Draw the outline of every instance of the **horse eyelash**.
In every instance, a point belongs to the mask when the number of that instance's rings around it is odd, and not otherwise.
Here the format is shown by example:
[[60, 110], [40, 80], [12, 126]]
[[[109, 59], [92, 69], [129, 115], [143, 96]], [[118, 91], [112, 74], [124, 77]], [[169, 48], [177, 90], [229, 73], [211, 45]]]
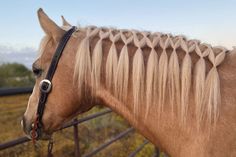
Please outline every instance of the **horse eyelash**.
[[33, 65], [32, 70], [33, 72], [36, 77], [40, 77], [42, 73], [42, 69], [38, 68], [34, 66]]

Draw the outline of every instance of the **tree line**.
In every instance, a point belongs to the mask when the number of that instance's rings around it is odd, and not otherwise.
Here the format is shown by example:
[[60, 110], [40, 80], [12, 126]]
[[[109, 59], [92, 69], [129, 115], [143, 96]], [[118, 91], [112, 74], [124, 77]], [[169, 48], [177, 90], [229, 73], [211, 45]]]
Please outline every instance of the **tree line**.
[[34, 85], [34, 81], [35, 79], [31, 71], [32, 70], [27, 69], [23, 64], [15, 63], [5, 63], [0, 65], [0, 88], [7, 87], [25, 87], [32, 86]]

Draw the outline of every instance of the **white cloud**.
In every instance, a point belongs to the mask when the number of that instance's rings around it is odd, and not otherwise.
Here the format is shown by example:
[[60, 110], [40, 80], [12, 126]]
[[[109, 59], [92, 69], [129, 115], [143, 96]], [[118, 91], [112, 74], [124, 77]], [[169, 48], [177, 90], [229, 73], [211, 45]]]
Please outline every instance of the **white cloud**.
[[5, 63], [11, 63], [15, 62], [23, 64], [28, 68], [31, 69], [31, 66], [37, 55], [37, 50], [33, 48], [27, 47], [18, 49], [11, 46], [0, 45], [0, 64]]

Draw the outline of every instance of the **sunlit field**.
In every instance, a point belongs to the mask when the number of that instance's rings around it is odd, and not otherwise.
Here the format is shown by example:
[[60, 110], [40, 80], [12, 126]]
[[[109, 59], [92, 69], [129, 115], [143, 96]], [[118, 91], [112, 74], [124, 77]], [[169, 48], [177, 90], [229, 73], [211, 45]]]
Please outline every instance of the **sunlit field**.
[[[101, 144], [107, 141], [116, 135], [130, 127], [122, 118], [113, 113], [111, 113], [89, 121], [79, 125], [79, 140], [81, 154], [88, 153]], [[17, 96], [9, 96], [0, 98], [0, 143], [8, 141], [24, 135], [20, 125], [20, 121], [23, 114], [25, 110], [29, 95], [19, 95]], [[106, 148], [95, 156], [100, 157], [126, 157], [140, 145], [145, 139], [140, 135], [136, 133], [131, 133]], [[39, 142], [35, 148], [31, 141], [2, 151], [0, 151], [0, 157], [19, 157], [46, 156], [47, 148], [47, 142]], [[54, 156], [58, 156], [69, 157], [74, 156], [73, 128], [69, 128], [62, 131], [60, 131], [54, 134], [54, 147], [53, 152]], [[153, 145], [149, 144], [144, 147], [144, 149], [136, 156], [141, 157], [151, 157], [154, 151]], [[103, 109], [102, 107], [95, 107], [90, 111], [82, 116], [97, 112]]]

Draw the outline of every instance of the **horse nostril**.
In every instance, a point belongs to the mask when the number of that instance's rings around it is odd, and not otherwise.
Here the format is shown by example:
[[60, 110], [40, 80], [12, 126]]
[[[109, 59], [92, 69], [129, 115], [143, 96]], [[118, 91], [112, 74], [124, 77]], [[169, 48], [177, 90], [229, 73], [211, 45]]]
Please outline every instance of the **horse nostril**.
[[21, 126], [24, 130], [25, 124], [25, 116], [23, 116], [21, 121], [20, 124], [21, 122]]
[[20, 123], [22, 128], [23, 128], [23, 121], [22, 119]]
[[30, 122], [26, 120], [25, 116], [24, 115], [21, 121], [21, 124], [22, 128], [26, 135], [27, 134], [28, 135], [31, 130], [31, 123]]

